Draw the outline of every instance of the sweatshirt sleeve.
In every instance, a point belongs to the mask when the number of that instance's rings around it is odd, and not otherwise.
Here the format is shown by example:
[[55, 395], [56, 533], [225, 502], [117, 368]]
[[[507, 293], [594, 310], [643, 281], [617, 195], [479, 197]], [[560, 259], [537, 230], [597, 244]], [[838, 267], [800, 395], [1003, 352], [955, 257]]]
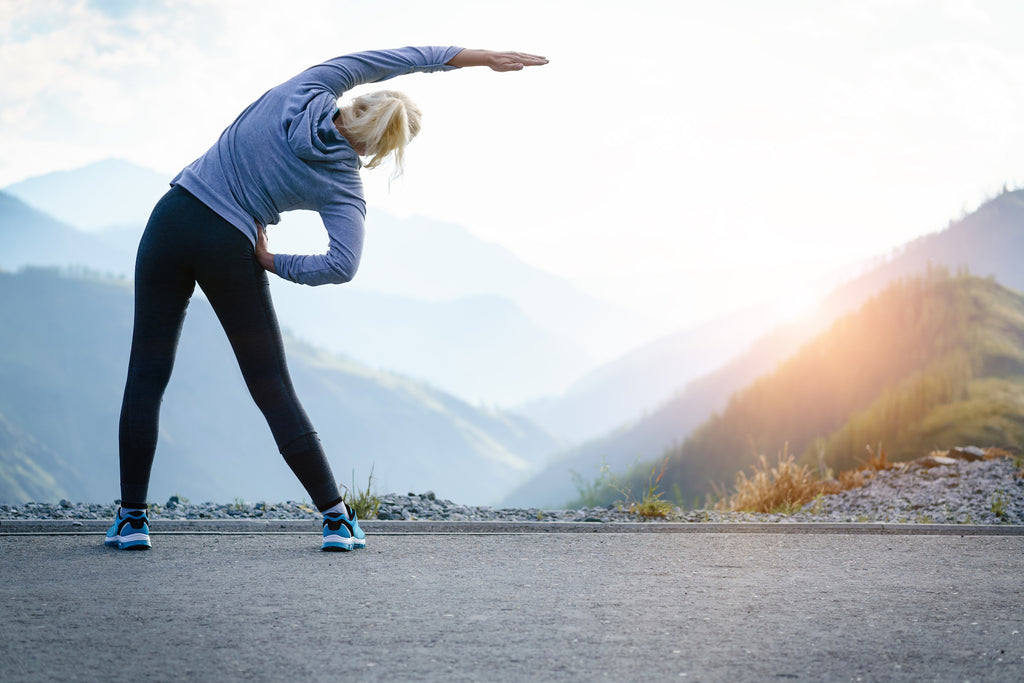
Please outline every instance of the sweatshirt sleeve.
[[310, 255], [297, 255], [275, 254], [274, 262], [276, 274], [285, 279], [301, 284], [314, 286], [326, 284], [340, 284], [348, 282], [355, 276], [361, 257], [364, 235], [364, 213], [354, 204], [335, 204], [321, 210], [320, 215], [330, 238], [327, 253]]
[[383, 81], [402, 75], [419, 72], [430, 72], [452, 70], [458, 68], [446, 64], [461, 51], [461, 47], [409, 47], [361, 52], [340, 56], [308, 69], [296, 78], [308, 85], [319, 84], [329, 89], [336, 97], [358, 85]]

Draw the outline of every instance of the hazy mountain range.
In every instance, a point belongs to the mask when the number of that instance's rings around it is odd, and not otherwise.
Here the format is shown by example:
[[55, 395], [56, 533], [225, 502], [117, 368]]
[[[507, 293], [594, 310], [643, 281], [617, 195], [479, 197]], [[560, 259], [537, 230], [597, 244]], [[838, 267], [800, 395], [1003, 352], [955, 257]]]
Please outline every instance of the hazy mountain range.
[[[131, 335], [133, 296], [129, 283], [65, 276], [54, 270], [26, 269], [16, 274], [0, 272], [0, 427], [0, 501], [76, 499], [103, 501], [117, 498], [117, 425]], [[551, 436], [520, 417], [477, 408], [420, 382], [380, 372], [290, 339], [286, 340], [293, 381], [321, 437], [338, 478], [348, 485], [353, 477], [364, 488], [372, 467], [377, 486], [400, 491], [435, 490], [438, 495], [472, 503], [489, 503], [536, 467], [556, 445]], [[176, 491], [197, 500], [302, 500], [305, 495], [278, 454], [266, 424], [247, 393], [225, 336], [206, 302], [197, 298], [190, 306], [175, 371], [162, 409], [160, 441], [153, 475], [152, 500], [160, 503]]]

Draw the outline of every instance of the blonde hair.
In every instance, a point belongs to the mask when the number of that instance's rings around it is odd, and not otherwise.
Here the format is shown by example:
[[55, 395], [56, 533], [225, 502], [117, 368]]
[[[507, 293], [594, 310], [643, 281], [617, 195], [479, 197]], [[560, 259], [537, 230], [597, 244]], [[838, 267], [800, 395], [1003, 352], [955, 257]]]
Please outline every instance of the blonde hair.
[[372, 155], [371, 160], [364, 165], [370, 169], [377, 167], [390, 155], [394, 155], [395, 177], [402, 173], [405, 147], [420, 130], [422, 112], [403, 92], [383, 90], [356, 97], [345, 107], [340, 110], [342, 124], [350, 143], [365, 145], [365, 155]]

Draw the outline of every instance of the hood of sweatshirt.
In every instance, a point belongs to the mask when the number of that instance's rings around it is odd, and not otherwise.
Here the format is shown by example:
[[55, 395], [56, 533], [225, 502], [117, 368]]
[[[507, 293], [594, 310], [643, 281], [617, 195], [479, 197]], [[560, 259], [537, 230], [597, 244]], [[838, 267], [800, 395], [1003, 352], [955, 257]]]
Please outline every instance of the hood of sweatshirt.
[[338, 170], [357, 170], [362, 166], [359, 157], [349, 143], [338, 131], [333, 122], [333, 117], [337, 110], [337, 100], [332, 92], [321, 92], [309, 98], [292, 116], [286, 116], [286, 133], [289, 146], [298, 157], [307, 161], [325, 163]]

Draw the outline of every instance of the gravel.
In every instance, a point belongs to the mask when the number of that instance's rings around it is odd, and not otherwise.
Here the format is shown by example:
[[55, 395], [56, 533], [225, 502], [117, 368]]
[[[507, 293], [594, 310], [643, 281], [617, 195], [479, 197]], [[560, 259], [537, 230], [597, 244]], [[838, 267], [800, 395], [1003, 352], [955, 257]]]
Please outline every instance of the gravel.
[[[462, 505], [438, 497], [432, 492], [382, 495], [377, 519], [388, 520], [479, 521], [651, 522], [852, 523], [884, 522], [930, 524], [1024, 524], [1024, 472], [1018, 459], [1007, 457], [972, 460], [929, 456], [878, 473], [862, 487], [823, 497], [792, 514], [730, 512], [707, 509], [685, 511], [677, 508], [666, 518], [646, 519], [616, 506], [564, 510], [520, 509]], [[192, 503], [174, 496], [164, 504], [150, 506], [151, 520], [238, 519], [319, 519], [320, 515], [311, 504], [303, 502], [266, 503]], [[32, 502], [19, 505], [0, 504], [0, 519], [111, 519], [118, 504], [74, 503], [63, 499], [57, 504]], [[970, 448], [949, 452], [969, 457]]]

